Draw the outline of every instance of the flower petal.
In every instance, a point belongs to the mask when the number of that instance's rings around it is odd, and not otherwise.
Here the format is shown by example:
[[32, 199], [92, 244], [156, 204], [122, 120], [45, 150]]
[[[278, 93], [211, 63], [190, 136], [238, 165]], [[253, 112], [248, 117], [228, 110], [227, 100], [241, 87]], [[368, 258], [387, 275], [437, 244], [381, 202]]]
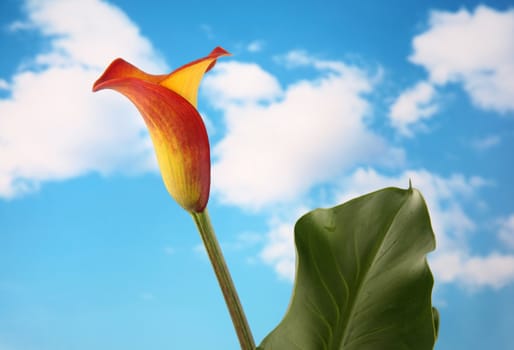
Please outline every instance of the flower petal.
[[132, 78], [136, 78], [145, 81], [157, 84], [167, 77], [167, 75], [152, 75], [144, 72], [139, 69], [121, 58], [117, 58], [111, 63], [105, 71], [100, 77], [93, 85], [93, 91], [97, 91], [103, 88], [104, 83], [112, 84], [112, 80], [119, 79]]
[[[134, 103], [142, 115], [149, 130], [153, 142], [164, 183], [168, 191], [183, 208], [189, 211], [200, 212], [204, 210], [208, 202], [210, 183], [210, 156], [208, 136], [203, 122], [197, 110], [185, 99], [177, 93], [157, 84], [129, 75], [129, 77], [106, 80], [102, 80], [103, 76], [96, 82], [94, 87], [95, 91], [106, 88], [113, 89], [125, 95]], [[109, 71], [103, 75], [109, 76]]]
[[204, 74], [213, 67], [217, 59], [222, 56], [230, 55], [227, 51], [220, 47], [216, 47], [209, 55], [185, 65], [177, 69], [160, 82], [161, 85], [167, 87], [167, 88], [176, 92], [190, 102], [193, 106], [197, 107], [197, 95], [199, 86]]

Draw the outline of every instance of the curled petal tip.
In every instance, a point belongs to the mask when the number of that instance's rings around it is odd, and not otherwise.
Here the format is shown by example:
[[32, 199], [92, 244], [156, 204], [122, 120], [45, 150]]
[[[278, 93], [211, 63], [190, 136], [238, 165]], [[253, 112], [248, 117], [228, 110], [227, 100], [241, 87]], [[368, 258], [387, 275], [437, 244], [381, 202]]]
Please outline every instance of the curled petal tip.
[[105, 87], [103, 83], [110, 80], [114, 78], [118, 78], [122, 75], [121, 72], [124, 66], [130, 64], [121, 58], [117, 58], [111, 62], [111, 63], [106, 69], [102, 75], [94, 82], [92, 89], [93, 92], [99, 91]]
[[230, 53], [223, 48], [219, 46], [217, 46], [210, 54], [210, 56], [215, 56], [217, 57], [227, 55], [231, 55]]
[[94, 83], [92, 87], [92, 92], [96, 92], [100, 90], [101, 89], [100, 84], [101, 86], [101, 78], [100, 78], [98, 79], [94, 82]]
[[130, 63], [121, 58], [116, 58], [107, 68], [104, 72], [96, 81], [93, 85], [93, 92], [95, 92], [102, 89], [111, 87], [114, 83], [120, 79], [134, 78], [152, 83], [157, 83], [165, 77], [165, 75], [154, 75], [148, 74], [144, 72]]
[[[223, 56], [227, 56], [231, 55], [230, 53], [221, 47], [219, 46], [217, 46], [209, 55], [208, 57], [218, 58]], [[216, 63], [216, 61], [214, 61], [207, 67], [206, 72], [210, 71], [215, 65]]]

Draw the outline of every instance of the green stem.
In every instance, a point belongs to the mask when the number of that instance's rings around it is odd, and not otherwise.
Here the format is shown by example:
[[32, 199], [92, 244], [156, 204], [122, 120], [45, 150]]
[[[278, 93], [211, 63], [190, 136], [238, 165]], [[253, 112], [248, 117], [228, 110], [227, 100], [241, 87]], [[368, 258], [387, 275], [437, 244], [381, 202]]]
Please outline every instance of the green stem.
[[206, 208], [203, 212], [198, 213], [192, 212], [191, 214], [199, 231], [208, 255], [214, 270], [220, 286], [239, 340], [242, 350], [255, 350], [255, 345], [254, 340], [236, 290], [217, 240]]

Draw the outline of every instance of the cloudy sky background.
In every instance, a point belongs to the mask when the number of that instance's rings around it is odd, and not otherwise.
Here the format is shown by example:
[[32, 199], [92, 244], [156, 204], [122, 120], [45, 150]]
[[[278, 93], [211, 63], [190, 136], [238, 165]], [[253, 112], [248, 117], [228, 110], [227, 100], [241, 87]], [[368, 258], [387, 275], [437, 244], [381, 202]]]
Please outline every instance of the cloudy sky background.
[[397, 0], [394, 5], [368, 0], [354, 4], [329, 1], [314, 5], [308, 1], [248, 4], [226, 1], [223, 6], [197, 1], [149, 6], [136, 1], [64, 0], [4, 1], [0, 4], [0, 318], [0, 350], [190, 348], [237, 349], [237, 340], [191, 219], [169, 198], [159, 177], [151, 145], [141, 118], [129, 102], [110, 90], [92, 94], [91, 85], [114, 57], [122, 57], [150, 73], [163, 73], [204, 55], [219, 45], [233, 53], [204, 77], [198, 104], [210, 134], [213, 159], [213, 186], [209, 209], [258, 342], [280, 321], [290, 299], [295, 261], [292, 228], [297, 218], [311, 208], [332, 206], [375, 189], [390, 186], [407, 187], [409, 179], [423, 192], [430, 210], [439, 248], [429, 258], [436, 281], [433, 303], [441, 310], [441, 331], [437, 349], [511, 349], [514, 345], [514, 196], [512, 153], [514, 149], [514, 4], [508, 1], [432, 1], [429, 5]]

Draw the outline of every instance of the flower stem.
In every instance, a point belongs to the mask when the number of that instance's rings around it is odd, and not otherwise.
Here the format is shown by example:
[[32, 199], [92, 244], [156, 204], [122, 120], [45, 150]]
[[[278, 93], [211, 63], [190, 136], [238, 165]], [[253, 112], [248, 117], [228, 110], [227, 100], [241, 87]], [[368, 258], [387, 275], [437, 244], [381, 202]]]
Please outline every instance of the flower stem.
[[207, 210], [206, 208], [203, 212], [198, 213], [192, 212], [191, 214], [199, 231], [208, 255], [212, 265], [220, 286], [241, 346], [241, 350], [255, 350], [255, 345], [254, 340], [241, 304], [236, 290], [225, 261], [222, 252], [215, 235]]

